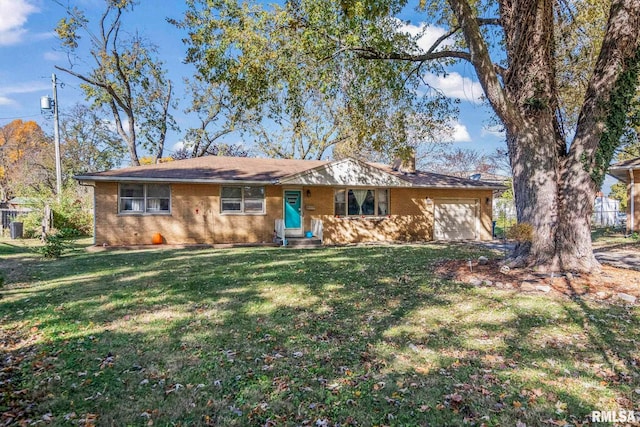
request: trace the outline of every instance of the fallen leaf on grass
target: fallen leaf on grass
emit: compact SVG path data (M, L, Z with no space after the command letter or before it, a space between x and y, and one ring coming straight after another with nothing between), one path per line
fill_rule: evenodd
M111 352L109 352L105 358L101 360L100 367L100 369L104 369L108 367L113 367L115 359L115 358Z
M167 388L165 390L165 395L167 395L171 393L179 391L179 389L184 388L184 386L178 383L174 384L172 384Z
M228 409L235 415L239 417L243 415L243 412L234 406L229 406L229 408Z
M567 404L563 402L559 401L558 400L555 404L556 412L558 414L560 414L565 412L567 408Z
M461 403L463 399L463 396L457 393L452 393L454 394L446 395L445 398L457 404Z
M95 427L95 424L98 419L98 414L90 413L85 413L78 421L79 425L81 425L85 427Z
M557 420L549 419L543 422L545 422L545 423L557 426L561 426L563 427L569 425L566 420Z

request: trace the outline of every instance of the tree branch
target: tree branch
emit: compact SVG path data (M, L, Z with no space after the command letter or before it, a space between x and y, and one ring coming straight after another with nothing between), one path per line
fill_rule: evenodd
M449 3L463 31L467 46L469 47L470 56L469 60L475 69L481 85L487 98L491 104L496 113L504 123L513 127L518 121L519 112L512 104L508 98L503 87L500 82L496 68L491 59L487 45L480 30L480 27L467 0L448 0Z
M369 47L353 47L342 49L344 50L353 51L359 56L364 59L395 60L414 62L422 62L439 59L452 58L462 59L471 62L471 55L467 52L450 50L419 54L415 54L400 52L381 52Z
M427 54L432 54L435 50L442 42L450 37L460 30L460 26L456 26L449 31L438 38L427 51Z
M498 18L476 18L476 21L479 26L491 25L500 26L502 25L500 19Z

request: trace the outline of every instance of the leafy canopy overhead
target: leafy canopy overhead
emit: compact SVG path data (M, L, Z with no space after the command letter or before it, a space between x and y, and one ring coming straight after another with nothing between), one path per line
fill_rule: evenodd
M320 158L332 146L335 153L365 152L369 148L388 153L402 152L404 148L436 139L448 130L456 106L439 93L425 86L420 73L435 67L441 69L439 64L423 64L418 67L410 62L392 61L369 61L356 51L342 49L338 35L354 34L355 19L335 21L335 14L353 15L365 12L364 3L338 11L339 4L331 2L291 2L266 8L254 2L240 2L232 0L201 1L192 0L183 20L174 24L187 29L188 60L197 67L200 79L214 85L225 84L231 104L253 118L254 128L261 149L268 154L281 157ZM377 17L368 23L370 36L378 43L417 49L414 37L400 31L401 21L381 13L384 8L370 10ZM275 126L280 129L281 141L264 130Z

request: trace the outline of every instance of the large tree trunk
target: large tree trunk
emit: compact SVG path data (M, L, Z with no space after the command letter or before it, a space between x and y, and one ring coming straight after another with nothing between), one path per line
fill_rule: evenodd
M514 189L518 221L533 226L531 241L518 246L514 254L514 263L554 271L596 272L601 268L593 254L590 230L590 221L597 187L613 152L602 152L601 138L605 130L605 121L611 110L611 96L620 77L628 66L628 59L633 57L638 48L640 11L640 2L636 0L614 0L601 52L589 86L573 142L569 146L559 124L554 51L554 37L553 0L532 0L522 1L500 0L500 22L504 30L508 68L502 71L500 80L493 64L478 24L467 0L448 0L462 28L470 53L470 58L489 101L505 126L511 164L514 177Z
M552 264L555 256L555 245L553 236L556 232L559 218L557 193L558 194L557 161L553 142L553 133L548 131L550 123L547 117L539 117L538 120L528 120L525 125L517 128L515 132L511 129L507 128L507 138L513 174L514 193L516 205L516 210L519 223L525 223L531 225L533 230L532 240L520 243L513 255L518 264L529 264L531 259L535 259L538 264Z
M520 244L513 255L515 263L552 271L574 271L593 272L599 270L599 264L593 255L590 231L590 221L596 187L586 173L580 173L577 181L568 180L563 168L576 169L576 164L568 164L564 159L567 153L566 143L557 120L558 105L555 69L554 46L553 0L538 0L511 4L503 9L507 51L511 59L505 79L505 91L516 107L518 114L512 114L506 118L508 145L514 178L514 190L516 202L518 221L532 225L533 232L531 242Z

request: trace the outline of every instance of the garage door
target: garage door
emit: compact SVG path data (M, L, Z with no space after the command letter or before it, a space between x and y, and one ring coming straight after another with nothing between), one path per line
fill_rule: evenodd
M458 200L435 200L435 209L434 240L474 240L477 238L478 210L478 204L477 200L470 199Z

